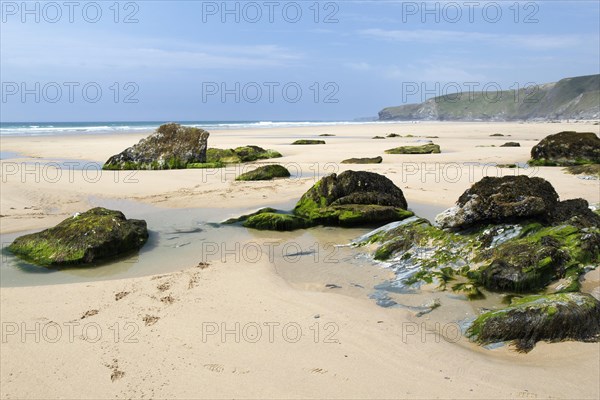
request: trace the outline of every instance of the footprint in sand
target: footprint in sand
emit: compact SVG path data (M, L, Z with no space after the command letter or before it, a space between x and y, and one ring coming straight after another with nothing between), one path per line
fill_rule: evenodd
M315 374L326 374L328 371L324 369L320 368L315 368L309 371L312 373Z
M234 368L234 371L233 369L232 373L242 375L247 374L251 371L244 369L238 368Z
M118 369L118 359L113 359L113 363L111 364L106 364L104 365L112 370L112 372L110 377L112 382L113 382L122 378L125 376L125 372Z
M118 301L122 299L127 296L130 292L123 291L115 294L115 301Z
M142 318L146 326L151 326L157 323L160 318L160 317L148 315L148 314Z
M173 304L176 300L175 298L170 295L163 297L159 300L162 302L168 305Z
M165 282L157 286L157 289L162 292L169 290L171 288L171 284L169 282Z
M217 364L205 364L204 367L205 368L210 371L213 372L222 373L224 370L225 369L223 365Z
M95 309L91 310L89 310L84 313L80 319L83 319L97 315L99 312L99 310Z

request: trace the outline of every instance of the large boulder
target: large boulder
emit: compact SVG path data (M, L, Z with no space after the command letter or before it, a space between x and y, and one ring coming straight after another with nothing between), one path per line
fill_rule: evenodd
M147 138L142 139L139 143L108 159L102 169L111 170L137 170L148 169L153 170L186 168L189 164L206 163L207 141L210 133L198 128L186 127L173 123L169 123L161 126Z
M460 229L475 225L494 223L516 222L526 220L532 220L555 225L567 223L580 227L600 227L600 217L589 209L589 203L583 199L575 199L560 201L557 193L551 184L543 178L520 176L490 177L485 177L461 195L455 206L438 215L435 221L443 228L449 228Z
M600 302L590 295L581 293L563 293L547 295L536 295L514 300L510 306L503 309L487 312L479 316L468 329L467 335L479 343L486 344L508 341L512 341L518 351L529 352L539 340L554 342L567 340L598 341L600 333Z
M531 178L521 175L519 176L491 177L485 177L462 194L457 202L457 206L452 208L437 216L435 221L445 228L460 228L480 223L509 221L519 219L537 217L547 217L558 202L559 197L550 183L543 179L537 177Z
M337 225L348 226L369 223L382 223L401 220L414 214L407 211L407 203L402 191L390 180L384 176L374 173L362 171L346 171L338 175L333 174L324 178L313 186L309 191L305 193L297 204L294 210L295 215L307 220L312 224Z
M561 165L565 166L585 164L596 164L600 163L600 139L595 133L589 132L573 132L565 131L547 137L540 141L537 145L532 148L531 153L532 160L530 162L531 165Z
M360 171L346 171L341 174L333 174L322 179L304 194L297 204L292 214L281 213L269 208L262 209L254 213L226 221L225 224L242 223L245 227L266 230L295 230L319 225L340 226L348 227L376 223L385 223L393 221L399 221L414 216L412 212L406 210L407 204L401 189L396 186L388 178L375 173Z
M115 211L102 208L95 208L86 212L75 215L63 221L54 227L40 232L19 237L8 247L9 251L22 258L37 265L49 267L56 266L74 266L91 263L122 255L140 248L146 243L148 236L146 222L142 220L129 220L119 211Z

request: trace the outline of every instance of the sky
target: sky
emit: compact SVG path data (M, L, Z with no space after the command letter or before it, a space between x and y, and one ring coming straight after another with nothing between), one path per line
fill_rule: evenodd
M0 49L1 121L192 121L249 120L268 121L347 120L375 116L383 107L422 102L429 97L461 91L511 89L555 81L568 77L600 73L600 2L596 1L319 1L68 1L51 2L1 1Z

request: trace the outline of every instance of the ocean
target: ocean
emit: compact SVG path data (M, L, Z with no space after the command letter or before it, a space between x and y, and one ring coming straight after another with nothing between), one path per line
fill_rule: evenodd
M0 136L37 136L98 134L112 134L122 132L151 132L163 123L176 121L142 121L132 122L114 121L112 122L0 122ZM365 121L269 121L179 121L182 125L202 128L208 130L246 129L251 128L273 128L319 126L350 125L357 125L377 123L387 124L392 122Z

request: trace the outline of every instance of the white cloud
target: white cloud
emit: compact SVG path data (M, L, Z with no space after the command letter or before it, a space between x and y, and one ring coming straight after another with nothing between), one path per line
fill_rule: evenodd
M95 37L83 35L75 36L57 32L43 34L20 31L2 30L2 68L34 68L38 70L42 68L85 68L101 70L110 69L162 68L171 70L186 69L242 69L268 67L281 67L288 66L302 59L303 55L282 46L267 44L245 46L231 45L218 45L199 42L168 41L160 38L139 38L115 35L103 35L103 40L99 41Z
M414 42L436 44L440 44L452 42L457 43L468 43L477 42L488 44L511 46L518 46L533 49L543 50L547 49L568 48L580 45L590 39L597 42L597 37L587 37L583 35L565 34L567 35L556 35L536 34L532 35L518 34L501 34L474 32L441 30L427 30L423 29L413 30L385 30L376 28L357 31L359 35L378 39L410 43Z

